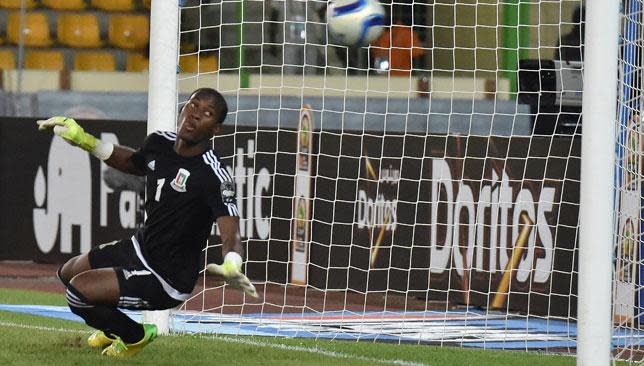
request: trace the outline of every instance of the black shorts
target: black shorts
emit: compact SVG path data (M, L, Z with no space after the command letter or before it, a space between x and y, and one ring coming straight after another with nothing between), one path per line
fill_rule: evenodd
M162 310L176 307L183 302L170 296L164 289L160 279L143 264L137 255L131 239L102 244L91 249L88 255L90 265L92 269L105 268L114 268L117 275L120 291L118 307L128 309L157 310Z

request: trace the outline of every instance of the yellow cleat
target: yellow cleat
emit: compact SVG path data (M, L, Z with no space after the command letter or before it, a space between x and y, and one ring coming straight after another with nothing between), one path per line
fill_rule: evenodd
M111 338L106 335L103 331L97 330L88 337L87 341L88 345L93 348L104 348L112 344L116 338Z
M143 324L145 334L143 339L137 343L129 344L125 343L118 337L113 341L111 345L103 350L102 354L107 356L116 357L130 357L136 355L144 347L148 344L152 342L157 336L157 327L152 324Z

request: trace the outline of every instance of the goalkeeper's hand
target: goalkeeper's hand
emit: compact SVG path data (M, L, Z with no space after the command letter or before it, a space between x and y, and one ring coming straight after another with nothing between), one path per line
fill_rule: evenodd
M105 143L90 134L85 132L83 129L74 119L61 116L57 116L44 120L37 120L39 130L46 130L52 127L55 134L59 136L72 145L82 148L102 160L108 159L111 155L113 151L113 145L110 143Z
M223 277L226 283L232 287L243 290L246 294L256 298L259 297L254 286L246 276L242 273L240 265L230 260L224 260L223 264L220 265L211 263L206 266L206 270L210 273Z
M61 116L57 116L44 120L37 121L40 130L45 130L49 128L53 128L54 133L62 138L69 143L90 152L96 148L97 140L94 136L85 132L81 126L73 119Z

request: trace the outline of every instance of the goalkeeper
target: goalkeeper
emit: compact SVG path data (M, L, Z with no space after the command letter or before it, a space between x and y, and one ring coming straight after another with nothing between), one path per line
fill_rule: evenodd
M200 258L215 220L221 234L224 261L222 265L208 264L207 270L223 277L228 284L241 289L247 294L257 297L255 288L241 271L243 250L239 230L239 216L232 179L211 147L211 140L220 130L228 111L224 97L214 89L204 88L194 91L179 114L180 127L177 132L155 132L146 137L142 147L137 150L104 142L85 132L72 118L56 117L37 122L41 131L50 129L71 144L86 150L113 168L127 173L146 176L146 221L132 238L100 245L85 253L71 259L56 272L67 289L66 295L71 311L84 319L88 326L98 329L88 339L89 346L103 348L103 354L117 357L134 355L155 338L157 330L154 325L137 323L118 309L161 310L176 307L188 299L196 282L200 269Z

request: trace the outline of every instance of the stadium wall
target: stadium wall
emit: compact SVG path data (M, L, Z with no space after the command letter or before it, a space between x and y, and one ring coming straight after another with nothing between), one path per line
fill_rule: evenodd
M512 101L472 99L445 99L435 96L428 98L388 98L386 103L379 97L357 97L321 96L316 97L257 95L242 95L228 98L229 112L228 125L281 128L297 128L300 107L305 103L311 105L314 120L319 121L318 129L353 131L371 130L403 133L454 134L510 136L529 136L532 131L532 116L529 106ZM83 119L130 120L147 121L147 93L125 93L44 91L21 95L0 91L0 115L19 117L47 117L55 115L62 115ZM179 100L186 100L188 95L183 93Z
M313 207L308 271L309 285L328 290L384 291L467 304L565 316L575 313L576 274L576 227L578 212L579 138L557 137L481 136L434 135L375 131L367 136L329 129L314 132L313 155ZM98 244L131 235L140 221L140 181L120 176L89 155L48 134L38 133L34 119L4 118L0 122L0 181L6 189L0 190L0 233L9 245L0 246L0 260L30 260L59 263ZM227 127L215 141L215 147L237 180L238 204L243 217L241 233L247 239L248 275L255 280L290 284L289 268L294 181L297 164L297 129L289 127ZM106 140L130 146L138 146L145 135L145 123L127 121L81 121L86 130ZM209 260L219 261L220 247L214 246L208 252ZM501 285L511 277L509 288Z
M457 76L450 72L436 72L407 77L373 77L359 76L307 75L305 79L297 75L267 74L249 74L249 87L240 89L239 76L233 73L220 72L199 74L178 74L178 89L180 93L189 93L198 87L213 86L224 93L228 91L245 95L277 96L282 95L297 96L303 94L307 96L337 96L358 97L371 96L384 98L389 97L403 97L414 98L431 92L436 97L447 99L487 99L506 100L510 99L510 85L508 79L494 75L486 77L475 77L471 71L464 76ZM40 91L107 92L147 93L148 88L148 72L120 72L52 71L23 69L25 70L0 70L0 89L14 93L35 93Z

